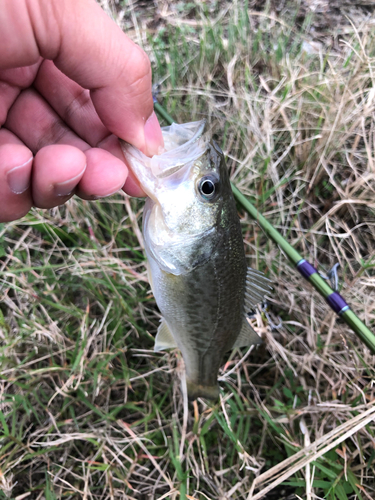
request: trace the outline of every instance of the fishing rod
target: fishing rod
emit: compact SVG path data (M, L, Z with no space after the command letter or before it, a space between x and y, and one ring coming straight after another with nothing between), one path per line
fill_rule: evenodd
M369 329L352 310L341 295L336 291L332 289L320 275L317 269L311 264L298 252L285 239L265 218L243 194L238 189L232 182L231 184L233 193L236 199L249 214L259 225L264 231L284 252L292 264L299 272L320 294L326 301L331 308L338 316L342 318L345 322L368 348L375 354L375 336ZM170 125L174 122L173 118L167 112L157 101L154 96L154 110Z

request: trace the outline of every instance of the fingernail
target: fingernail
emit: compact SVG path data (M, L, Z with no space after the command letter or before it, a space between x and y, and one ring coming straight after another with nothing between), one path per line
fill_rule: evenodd
M54 186L54 192L56 196L67 196L71 194L79 182L83 174L86 169L86 164L84 168L79 174L72 178L60 183L56 183Z
M156 114L153 112L147 121L144 128L144 132L146 145L147 155L152 156L160 153L160 148L163 148L164 144L162 133Z
M30 184L31 163L34 157L31 157L28 161L23 164L13 168L7 173L7 182L9 187L12 192L16 194L20 194L24 192L29 188Z

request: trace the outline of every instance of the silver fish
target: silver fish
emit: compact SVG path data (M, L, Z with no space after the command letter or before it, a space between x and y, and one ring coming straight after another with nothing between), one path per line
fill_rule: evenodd
M143 215L143 232L148 263L149 279L154 296L163 317L155 339L155 351L176 347L180 349L185 363L188 394L190 399L201 397L216 399L219 393L217 381L218 371L226 352L235 347L247 346L260 343L260 338L248 322L246 313L259 303L270 289L269 280L260 272L247 268L239 220L222 151L208 133L204 133L205 121L180 124L162 128L165 145L165 153L149 158L132 146L123 142L122 146L126 159L148 196Z

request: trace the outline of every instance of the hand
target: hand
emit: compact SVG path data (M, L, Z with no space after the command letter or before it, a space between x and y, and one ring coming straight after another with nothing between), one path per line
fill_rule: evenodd
M160 127L153 109L150 62L143 50L133 43L93 0L0 0L0 222L15 220L26 214L32 206L48 208L63 204L75 193L86 200L107 196L122 188L130 195L141 195L142 191L125 164L117 136L131 143L149 155L155 154L163 143Z

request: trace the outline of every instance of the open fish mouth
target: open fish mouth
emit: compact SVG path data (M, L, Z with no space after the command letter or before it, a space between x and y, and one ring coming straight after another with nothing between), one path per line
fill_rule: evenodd
M203 120L181 125L174 123L172 125L162 128L162 132L164 141L164 149L161 153L150 158L133 146L123 141L120 141L124 154L134 173L148 195L152 197L152 183L157 185L158 181L171 176L182 169L185 165L190 164L198 159L206 152L209 139L208 134L204 132L206 124L206 120Z
M165 178L176 172L186 164L197 160L206 150L208 139L204 137L204 131L206 124L205 120L195 122L191 122L182 126L178 124L174 123L170 126L162 128L164 143L164 147L165 151L160 155L154 156L151 160L151 169L155 176L159 178ZM183 162L177 159L184 158Z

